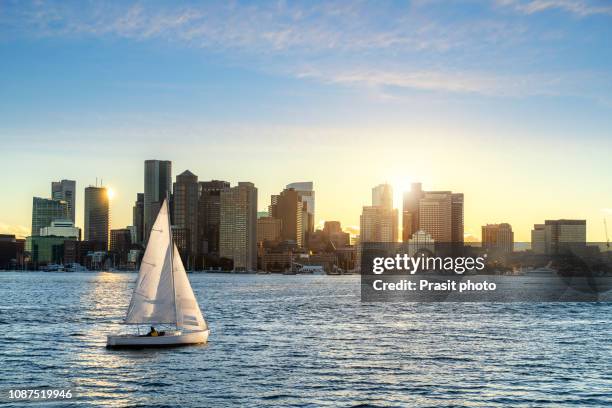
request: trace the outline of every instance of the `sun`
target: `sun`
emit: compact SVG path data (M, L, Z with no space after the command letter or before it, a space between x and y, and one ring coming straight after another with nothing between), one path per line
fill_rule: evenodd
M107 188L107 195L110 201L111 200L115 197L115 191L111 188Z

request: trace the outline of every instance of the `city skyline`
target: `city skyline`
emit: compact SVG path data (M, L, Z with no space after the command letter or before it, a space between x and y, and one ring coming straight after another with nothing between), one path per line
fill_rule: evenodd
M428 190L453 190L465 194L465 232L479 238L481 225L510 222L517 241L529 241L531 225L545 219L586 219L589 241L604 241L603 217L612 217L611 162L612 140L611 62L612 8L599 2L583 0L546 1L501 0L490 2L327 2L323 3L245 2L170 5L156 2L100 4L5 2L0 10L0 88L0 135L4 154L0 169L6 199L0 203L0 232L28 235L32 196L49 197L49 181L77 180L76 225L83 227L83 188L101 177L116 192L111 207L114 229L129 226L136 192L143 192L141 162L152 157L174 161L173 178L188 168L202 180L252 181L258 188L260 211L269 197L294 180L313 180L317 194L316 224L337 219L344 226L358 226L361 207L368 202L371 187L388 181L395 189L394 206L401 211L400 194L418 181Z
M390 192L384 191L384 195L392 194L392 209L400 215L396 215L396 229L397 241L401 242L406 240L402 233L403 231L402 225L404 221L405 213L402 209L407 196L413 190L399 191L394 190L392 185L381 183L370 188L370 201L382 200L380 204L387 208L389 204L388 198L382 198L379 192L383 187L391 186ZM111 229L121 229L133 226L134 216L134 206L136 199L129 203L129 217L125 223L113 221L115 217L114 210L118 193L114 188L108 185L102 185L101 181L98 185L90 185L82 189L83 202L87 203L85 192L93 189L104 190L109 207L109 234ZM359 222L357 225L346 225L340 216L333 219L322 219L317 216L317 221L314 225L314 229L319 230L323 230L325 222L332 221L339 221L343 226L343 230L349 232L354 236L359 236L360 232ZM198 176L187 169L178 174L172 175L170 184L171 188L170 192L174 197L174 190L177 184L177 177L180 179L186 176L195 177L195 183L198 183ZM271 207L268 200L269 197L278 197L278 194L272 194L268 197L261 197L259 193L257 195L259 203L257 211L268 213ZM545 219L551 219L555 217L546 216L541 219L532 221L527 227L528 239L515 239L515 242L531 242L533 226ZM19 231L13 230L4 231L0 229L0 234L6 233L15 235L19 238L24 238L30 235L35 235L31 232L33 227L31 223L20 235ZM76 214L77 221L74 225L85 230L85 207L81 212L78 205L76 207ZM481 242L481 230L473 234L470 232L464 234L465 242ZM304 183L288 183L286 189L294 185L300 185L309 184L313 192L317 191L315 182L306 182ZM450 191L423 191L424 194L450 194ZM227 183L229 182L214 180L200 180L200 183ZM151 162L160 162L160 160L154 159L149 159L144 161L145 165L145 171ZM41 200L51 202L51 198L42 198L34 195L34 203ZM511 221L506 219L498 222L503 224L507 223L511 225L511 228L516 229ZM134 198L144 197L144 193L140 192L133 192ZM359 207L361 211L370 205L367 201ZM421 183L412 183L411 188L416 185L421 193ZM168 163L168 167L172 165L172 160L162 160L161 163ZM484 223L478 227L483 228L495 223ZM592 239L591 242L603 242L605 239ZM181 227L181 222L176 222L174 226ZM230 183L231 187L235 187L239 183ZM556 217L561 219L570 219L573 217ZM57 199L57 203L66 203L60 199ZM401 195L402 199L398 202L397 195ZM32 221L34 220L31 209L30 216ZM463 193L458 193L463 201ZM77 188L77 198L79 194L79 189ZM73 180L64 180L64 181L73 182ZM587 241L589 236L587 228ZM51 186L56 182L51 181ZM76 182L77 186L80 184ZM78 222L81 220L82 224ZM253 184L257 187L256 183Z

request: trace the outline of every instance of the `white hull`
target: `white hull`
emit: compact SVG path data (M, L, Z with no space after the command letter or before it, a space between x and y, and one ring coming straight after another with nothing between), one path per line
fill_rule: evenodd
M198 344L206 343L209 335L209 330L204 330L202 331L197 331L181 333L182 332L170 332L163 336L148 336L126 335L113 335L107 336L107 347L132 347L136 348L153 347L167 347Z

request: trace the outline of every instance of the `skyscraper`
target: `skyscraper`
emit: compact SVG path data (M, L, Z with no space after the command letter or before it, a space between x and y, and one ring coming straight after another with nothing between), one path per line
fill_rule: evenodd
M364 206L360 218L360 242L363 243L369 242L390 243L397 241L398 233L398 214L397 209L390 209L379 206Z
M286 241L288 240L296 242L297 246L304 247L306 240L307 225L309 217L307 207L307 202L302 201L302 197L299 192L292 188L287 188L278 195L272 195L271 200L272 204L269 206L270 216L281 220L281 240Z
M413 183L410 191L404 193L403 202L403 222L402 241L407 242L411 239L412 235L421 230L429 234L437 243L464 243L464 193L453 193L449 191L423 191L421 183Z
M49 199L36 197L33 197L32 214L32 225L31 236L39 236L41 228L51 226L52 221L60 219L69 219L69 210L67 201Z
M287 185L286 188L289 189L294 189L298 194L302 202L306 203L307 220L304 226L305 231L305 235L314 232L315 214L315 192L313 188L313 182L295 182Z
M133 226L135 230L134 239L133 243L142 245L144 241L144 193L137 193L137 199L133 207Z
M421 183L412 183L410 192L404 192L403 201L402 224L402 241L407 242L410 240L413 234L419 231L419 203L423 195L422 187Z
M68 206L69 218L74 224L75 220L76 196L76 181L72 180L62 180L58 182L52 182L51 189L51 199L56 200L65 201Z
M373 242L388 243L397 242L398 234L398 213L397 209L393 209L393 190L389 184L382 184L372 188L372 205L363 207L360 219L360 243Z
M372 188L372 206L381 207L387 209L393 209L393 189L390 184L384 183Z
M85 188L84 233L84 237L86 241L93 241L102 243L103 247L108 249L110 220L109 201L108 192L106 187L98 187L90 186Z
M147 160L145 162L144 187L144 240L148 241L150 230L156 218L164 199L170 199L172 186L171 177L171 161Z
M230 188L230 183L225 181L215 180L200 182L199 215L198 222L200 253L215 257L219 255L220 211L220 197L221 191Z
M222 190L220 194L220 257L233 260L234 270L241 271L251 271L257 269L257 190L252 182L241 182L235 187Z
M173 224L178 228L184 229L187 236L187 248L179 248L184 252L192 259L191 266L196 256L199 252L198 243L198 224L199 202L199 190L198 177L187 170L176 177L176 181L173 187L173 198L174 204L173 209L174 217Z
M448 243L452 242L452 198L450 192L426 192L419 202L419 229L429 234L433 238L436 243Z
M464 242L464 197L463 193L452 193L451 196L451 242L456 244Z
M488 249L492 249L501 251L505 253L510 253L513 251L514 243L514 236L511 225L507 223L503 223L499 224L488 224L482 227L482 247Z

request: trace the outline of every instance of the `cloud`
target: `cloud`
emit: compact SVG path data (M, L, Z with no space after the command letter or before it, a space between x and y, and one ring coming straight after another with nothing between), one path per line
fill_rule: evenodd
M556 95L559 90L559 85L566 82L566 78L560 75L540 74L509 75L472 71L455 71L434 69L430 70L411 69L409 68L399 69L356 68L321 70L310 68L294 73L299 78L308 78L330 83L351 86L363 86L375 89L393 88L408 89L424 91L438 91L456 93L470 93L491 96L519 97L535 95Z
M583 17L594 15L612 15L612 5L602 5L601 1L598 5L585 0L498 0L497 3L503 6L509 6L520 12L527 14L533 14L550 10L556 9L571 13L578 16Z
M30 228L20 225L13 225L2 222L0 222L0 234L5 234L14 235L18 238L23 238L30 235L31 232Z

